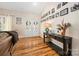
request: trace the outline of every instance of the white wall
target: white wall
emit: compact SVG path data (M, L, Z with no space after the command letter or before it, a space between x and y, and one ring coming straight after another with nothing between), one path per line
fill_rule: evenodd
M60 22L64 19L66 22L70 22L71 23L71 27L67 30L66 35L67 36L71 36L73 38L72 41L72 54L75 55L79 55L79 26L78 28L79 24L79 10L72 12L71 13L69 9L69 14L68 14L64 16L61 16L50 20L48 20L52 22L52 24L53 28L56 24L62 23ZM62 10L67 7L70 8L72 6L73 6L74 3L68 3L68 4L64 6L57 10L56 11L55 13L61 10ZM47 12L49 10L54 7L56 8L57 5L54 5L53 7L53 5L50 7L47 6L47 8L45 8L44 12ZM43 30L44 28L41 28L41 35L43 32ZM43 23L41 25L41 27L44 26L42 25ZM45 11L45 10L46 10L46 11Z
M20 38L21 37L26 37L39 36L40 29L39 25L40 25L40 20L39 22L40 17L39 16L35 14L22 12L13 10L1 9L0 10L0 15L7 17L6 18L6 25L4 30L7 31L12 31L10 30L14 31L13 30L18 32ZM22 19L22 24L16 24L16 17L21 17ZM26 22L27 20L31 22L31 25L28 25L26 28ZM38 25L35 26L34 23L35 22L37 21L38 23Z
M40 26L39 28L40 21L39 23L39 17L35 15L29 15L25 16L13 16L12 23L13 21L12 25L13 23L12 30L18 31L17 32L19 33L19 37L26 37L39 36L40 32L39 34L40 30ZM22 17L22 24L16 24L16 17ZM31 23L31 24L26 26L26 21L30 21ZM38 24L36 25L34 25L34 22L38 22Z

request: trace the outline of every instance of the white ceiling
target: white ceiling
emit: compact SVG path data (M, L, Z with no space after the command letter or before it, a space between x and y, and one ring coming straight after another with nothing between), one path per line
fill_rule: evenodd
M34 5L34 2L0 2L0 8L11 10L14 10L23 12L27 12L34 13L40 15L44 8L49 5L54 4L56 3L52 2L37 2L37 5Z

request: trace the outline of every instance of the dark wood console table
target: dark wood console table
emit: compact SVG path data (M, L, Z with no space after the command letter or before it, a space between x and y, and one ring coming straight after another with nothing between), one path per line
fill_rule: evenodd
M53 34L46 33L45 32L43 36L44 38L44 43L48 44L51 48L55 50L59 55L64 56L71 56L72 54L72 37L64 36L52 33ZM50 39L52 38L57 41L63 44L63 48L62 48L55 44L53 43ZM50 40L50 41L47 42L45 41L47 37L48 40Z

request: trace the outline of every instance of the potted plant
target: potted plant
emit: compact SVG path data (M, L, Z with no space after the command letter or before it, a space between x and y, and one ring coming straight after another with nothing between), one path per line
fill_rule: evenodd
M62 20L62 23L57 25L58 26L58 30L63 32L60 33L62 34L60 35L65 35L67 28L68 28L72 25L69 23L64 23Z

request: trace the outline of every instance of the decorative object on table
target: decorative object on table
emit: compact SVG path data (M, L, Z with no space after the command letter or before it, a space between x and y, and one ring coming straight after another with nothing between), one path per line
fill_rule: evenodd
M51 32L52 27L52 23L51 22L47 22L44 24L45 30L46 34L47 33Z
M60 11L60 16L64 16L64 15L68 14L68 8L66 8Z
M52 18L55 18L55 15L52 15Z
M49 32L49 28L45 28L45 32L48 33Z
M58 30L61 31L61 35L64 35L64 37L67 29L68 28L72 25L69 23L64 23L64 19L62 22L63 23L56 25L58 26Z

